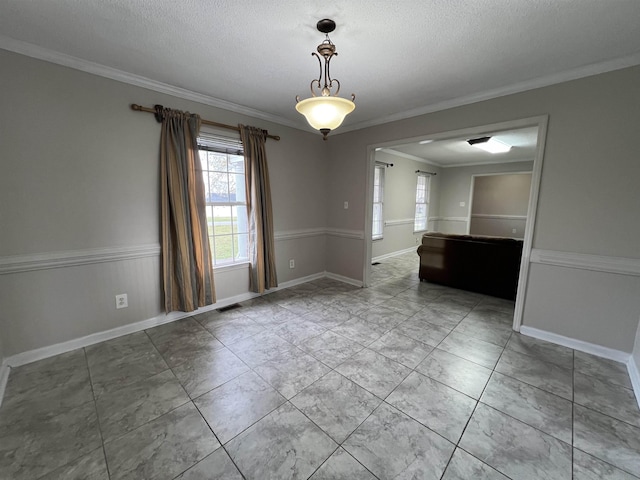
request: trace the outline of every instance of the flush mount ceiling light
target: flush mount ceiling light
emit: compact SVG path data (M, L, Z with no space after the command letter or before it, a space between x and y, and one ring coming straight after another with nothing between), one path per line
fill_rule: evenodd
M328 34L335 30L336 25L334 21L329 19L324 19L317 22L317 29L326 35L325 39L317 48L317 52L311 52L318 60L320 67L320 76L312 81L310 87L312 97L301 101L298 95L296 99L296 110L304 116L309 124L323 134L323 139L326 140L328 133L341 125L345 117L355 109L355 94L351 95L351 100L338 97L340 82L336 79L332 79L330 73L330 62L332 57L337 55L335 46L331 41ZM320 58L324 58L324 69ZM335 92L331 91L335 88Z
M471 146L479 148L493 154L498 153L504 153L510 151L511 146L503 142L492 137L479 137L481 138L471 139L466 142Z

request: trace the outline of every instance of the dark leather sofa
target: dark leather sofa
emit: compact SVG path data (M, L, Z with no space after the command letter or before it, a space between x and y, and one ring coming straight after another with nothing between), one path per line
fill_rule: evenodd
M523 244L522 240L499 237L460 235L437 233L425 233L422 238L422 242L417 251L420 258L419 278L426 281L512 300L515 299Z

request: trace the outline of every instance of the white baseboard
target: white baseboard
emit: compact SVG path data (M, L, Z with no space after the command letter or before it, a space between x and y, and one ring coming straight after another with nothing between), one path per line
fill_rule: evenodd
M637 402L640 408L640 366L636 361L632 354L628 359L627 367L630 378Z
M219 300L214 304L202 307L192 312L172 312L168 314L161 314L154 317L64 342L20 353L6 358L4 364L11 367L16 367L105 341L182 319L190 316L225 307L260 296L260 294L249 292ZM321 278L326 277L352 284L362 287L362 281L358 285L356 280L325 272L321 272L285 282L274 288L270 289L269 293Z
M328 278L359 287L363 287L363 282L359 280L352 279L352 278L328 272L325 272L324 277Z
M523 325L520 329L521 334L567 347L576 350L594 355L623 363L627 366L627 370L630 378L635 396L640 408L640 368L636 363L634 358L631 354L599 345L575 339L550 332Z
M0 406L1 406L8 380L10 371L10 368L6 361L0 362Z
M401 250L382 255L375 257L372 258L372 262L375 262L400 255L411 252L416 252L418 247L418 245L417 245ZM416 256L417 258L417 253Z
M524 325L519 329L521 334L560 345L597 356L609 359L626 364L628 363L630 357L629 353L594 344L542 330Z

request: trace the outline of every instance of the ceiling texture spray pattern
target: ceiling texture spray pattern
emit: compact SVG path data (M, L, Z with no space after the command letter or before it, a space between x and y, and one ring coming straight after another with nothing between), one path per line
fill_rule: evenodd
M320 39L315 24L321 17L334 19L339 27L330 36L339 47L339 55L332 63L332 73L341 80L344 92L358 92L358 106L338 132L353 129L618 68L640 63L640 0L405 0L398 2L371 0L304 2L297 0L252 1L246 0L80 0L6 0L0 3L0 48L50 60L58 58L96 64L190 91L232 109L256 111L257 116L303 129L310 129L295 110L295 95L306 89L317 68L309 57Z

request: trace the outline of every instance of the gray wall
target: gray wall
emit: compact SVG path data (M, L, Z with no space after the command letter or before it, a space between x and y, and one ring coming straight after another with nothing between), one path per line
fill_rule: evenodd
M417 177L416 170L440 171L438 168L432 169L424 163L396 156L385 152L380 151L375 153L376 161L391 163L395 166L385 169L384 197L383 212L385 223L383 234L383 239L372 241L372 258L408 249L417 246L421 233L414 233L415 201ZM431 182L432 194L434 187L437 193L437 176L431 176Z
M633 67L395 122L333 136L329 143L329 175L337 180L329 184L329 198L341 199L349 194L353 207L345 214L330 202L328 216L329 226L364 230L367 162L367 146L541 115L549 115L549 121L533 245L534 249L595 255L615 259L621 257L640 258L640 223L635 220L640 207L637 183L640 173L636 144L637 128L640 123L640 67ZM536 265L530 270L529 288L525 295L524 325L545 330L631 353L640 315L637 276L614 274L617 280L600 286L604 295L590 297L581 293L594 286L591 278L586 278L577 267ZM335 239L328 247L327 270L349 276L363 277L364 243L353 239ZM557 294L549 298L541 294L550 278L562 278ZM594 271L594 278L609 274ZM606 318L592 312L606 312Z
M523 238L525 228L531 185L531 173L527 174L511 174L475 176L473 181L470 224L469 233L473 235L484 235Z
M58 255L62 252L94 254L159 244L159 171L158 162L159 126L150 114L131 111L128 105L136 103L148 106L158 104L199 113L202 117L229 124L243 123L258 126L282 137L281 142L267 141L267 147L272 186L278 276L280 283L325 271L326 228L326 145L321 136L199 104L0 50L1 77L0 94L0 157L3 163L0 178L0 219L2 226L0 260L19 255L29 259ZM2 333L5 357L143 320L161 316L159 255L155 253L134 258L0 275L0 329ZM244 269L218 270L215 275L219 300L248 292L248 270ZM127 292L130 307L116 311L114 295ZM289 270L288 259L296 259L296 269Z
M444 233L467 234L471 209L470 200L471 186L474 175L509 172L532 171L533 161L520 162L471 166L443 168L440 177L440 188L438 218L436 229Z

